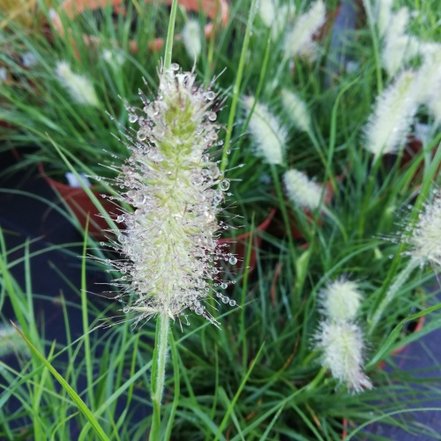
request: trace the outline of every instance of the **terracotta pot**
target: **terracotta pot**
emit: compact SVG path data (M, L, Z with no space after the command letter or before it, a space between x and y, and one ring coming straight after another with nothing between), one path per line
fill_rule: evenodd
M246 260L248 245L252 236L250 261L249 262L249 271L251 271L255 268L257 256L256 250L261 246L262 238L259 233L266 231L270 225L275 214L276 210L272 209L267 216L254 230L243 233L235 237L220 238L217 242L221 245L226 244L228 247L228 251L232 253L237 257L240 266L240 262L242 270Z
M86 192L81 188L72 187L56 180L47 175L41 163L38 168L41 175L55 192L57 192L72 212L83 228L85 228L89 218L88 230L91 236L97 239L102 239L106 237L106 232L109 228L108 224ZM91 190L102 206L113 219L118 215L119 210L117 206L92 187Z
M227 0L178 0L179 5L188 11L193 12L201 12L208 17L211 21L205 25L204 32L206 38L210 38L213 34L216 26L219 25L225 26L227 24L229 15L229 8ZM103 8L107 6L112 6L117 13L125 14L123 0L66 0L61 4L61 9L69 19L73 19L87 10L94 10ZM52 24L60 35L63 36L67 33L58 14L53 14L52 19ZM148 43L149 50L156 52L161 50L165 42L163 38L156 38ZM86 45L95 45L99 44L99 38L94 36L84 35L83 39ZM132 40L129 43L129 47L132 52L137 52L139 49L136 41ZM172 0L161 0L160 3L170 7ZM158 0L145 0L146 3L152 3ZM178 34L174 37L179 40L182 37ZM71 37L73 47L75 43Z

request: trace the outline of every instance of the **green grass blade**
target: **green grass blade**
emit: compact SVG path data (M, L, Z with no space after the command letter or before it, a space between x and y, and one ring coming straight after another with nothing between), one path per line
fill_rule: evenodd
M31 351L36 357L50 372L55 378L70 397L83 415L91 425L100 440L105 441L110 441L99 423L96 419L94 415L81 398L56 369L52 365L46 358L20 330L12 323Z

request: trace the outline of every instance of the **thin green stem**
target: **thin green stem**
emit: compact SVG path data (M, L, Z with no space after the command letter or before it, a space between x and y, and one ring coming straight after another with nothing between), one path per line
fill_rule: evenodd
M372 334L381 318L382 318L384 312L387 307L396 296L404 284L408 279L413 271L417 268L419 264L418 260L411 258L408 263L403 269L396 277L393 283L389 288L379 306L376 310L370 322L370 326L369 333Z
M165 70L169 69L171 65L173 46L174 34L175 26L177 11L177 0L173 0L170 15L169 24L168 22L167 38L165 43L164 60L164 68Z
M165 370L167 358L169 326L169 317L164 312L158 317L156 327L155 346L153 354L153 361L151 379L151 394L153 409L151 430L149 436L149 441L161 441L160 427L161 425L161 404L163 395L165 380Z
M368 179L366 188L360 209L361 210L359 218L360 219L359 224L358 232L360 237L364 237L365 224L367 217L368 208L371 203L375 199L372 194L374 189L377 177L377 173L380 167L382 158L381 156L375 156L372 164Z
M223 174L228 164L228 156L230 149L233 128L240 94L240 90L245 66L246 56L248 50L252 26L256 10L257 1L253 0L251 6L249 14L239 62L239 64L233 89L233 94L227 126L225 140L223 149L220 169Z

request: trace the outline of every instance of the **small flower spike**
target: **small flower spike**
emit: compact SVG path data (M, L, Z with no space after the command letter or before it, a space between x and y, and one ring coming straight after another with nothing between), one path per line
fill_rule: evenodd
M200 54L202 49L202 45L201 40L203 34L201 28L199 21L196 19L189 19L185 25L182 32L182 39L187 53L192 60L197 60Z
M359 310L362 296L356 283L347 279L341 278L330 283L321 293L321 304L323 309L323 313L327 318L329 320L335 322L347 322L355 320Z
M412 71L404 71L377 99L374 110L369 119L365 133L365 148L371 152L376 157L386 154L395 153L406 141L407 132L418 108L418 100L417 87L415 87L415 73Z
M407 33L407 29L409 20L409 10L403 6L396 13L392 13L390 17L386 32L384 37L382 55L382 63L387 72L390 77L394 77L403 67L407 62L419 54L419 43L416 38Z
M258 13L261 20L264 25L271 30L271 37L275 42L283 32L292 21L295 16L295 5L291 2L287 4L280 4L280 0L260 0L258 3Z
M431 202L426 203L415 226L411 231L410 235L406 234L402 239L411 246L408 252L412 259L419 263L420 267L426 264L432 264L437 266L441 266L441 191L437 190Z
M301 56L313 59L317 48L313 38L314 34L317 33L324 24L326 19L326 8L324 2L321 0L316 0L311 6L308 11L298 16L291 31L287 33L284 44L285 57L290 58L296 56Z
M322 201L323 187L319 184L312 180L304 173L295 169L291 169L284 173L284 182L287 196L293 204L305 209L313 210L318 209Z
M256 154L261 157L269 164L281 165L284 161L284 152L287 139L287 131L278 120L270 111L267 106L257 102L254 106L255 98L248 96L243 99L243 105L248 114L252 112L249 123L249 132L256 147Z
M309 132L311 127L311 119L309 111L305 102L296 94L286 89L282 89L281 95L282 103L283 107L288 117L297 128L305 132Z
M68 92L73 100L79 104L87 105L99 108L100 104L93 85L89 79L73 72L68 62L62 61L56 65L56 74L60 83Z
M114 245L124 256L124 260L114 263L122 275L119 281L131 299L124 311L134 314L136 323L158 315L166 315L175 320L189 310L215 323L206 301L213 296L221 302L234 306L235 302L221 292L227 285L219 282L222 261L233 265L238 261L235 256L225 251L217 241L220 227L216 219L221 210L220 206L229 187L211 153L219 145L218 134L220 127L216 122L217 116L213 109L218 103L216 92L196 85L194 72L182 72L178 65L172 64L170 69L162 70L159 75L159 92L157 98L150 102L141 94L143 105L142 111L129 107L129 122L138 126L129 140L130 157L123 167L116 184L122 189L121 201L132 206L133 210L120 216L117 221L125 224L126 228L119 235L119 243Z
M330 370L333 377L346 385L353 392L358 393L364 390L373 388L369 379L362 370L364 345L362 333L360 329L356 324L349 322L334 322L328 321L323 323L317 337L317 347L323 352L322 365Z

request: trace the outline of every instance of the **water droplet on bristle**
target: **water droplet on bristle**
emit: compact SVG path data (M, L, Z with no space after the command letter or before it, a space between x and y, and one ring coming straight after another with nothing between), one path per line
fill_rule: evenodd
M135 114L129 114L128 119L129 123L134 123L138 120L138 116Z
M238 259L234 256L230 256L229 260L228 261L231 265L235 265L237 263Z
M215 100L213 99L217 96L216 95L213 91L208 91L207 93L206 91L205 98L210 101Z
M145 130L139 130L137 133L137 138L139 141L143 141L146 140L147 136L147 134Z
M230 182L228 180L224 179L219 184L219 188L223 191L227 191L230 187Z

